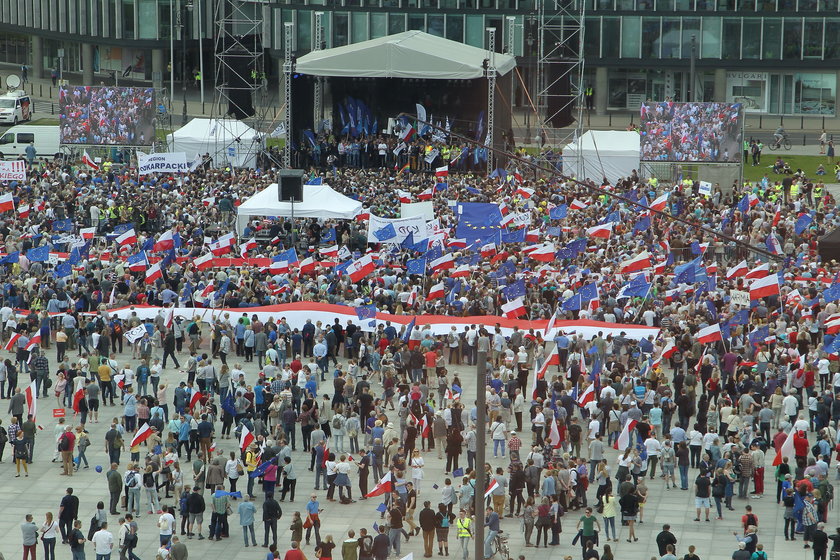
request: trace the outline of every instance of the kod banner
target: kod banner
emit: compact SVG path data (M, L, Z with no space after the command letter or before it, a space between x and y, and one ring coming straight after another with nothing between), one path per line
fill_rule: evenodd
M138 174L143 175L153 173L185 173L189 171L189 166L185 153L181 152L177 153L158 153L146 155L138 152Z
M0 181L10 181L14 180L18 181L22 181L26 179L26 162L21 160L14 161L0 161Z

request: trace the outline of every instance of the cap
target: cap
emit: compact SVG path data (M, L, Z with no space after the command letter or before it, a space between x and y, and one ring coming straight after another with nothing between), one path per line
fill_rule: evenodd
M517 432L515 431L511 431L510 434L512 435L516 435Z

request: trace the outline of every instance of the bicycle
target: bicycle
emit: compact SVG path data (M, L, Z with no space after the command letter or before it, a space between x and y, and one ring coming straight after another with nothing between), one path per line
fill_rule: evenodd
M785 150L791 150L792 144L788 136L784 136L781 141L774 138L774 140L768 144L769 149L774 151L779 149L783 146Z
M500 532L495 537L492 544L493 551L491 557L497 554L499 555L499 560L510 560L510 554L508 542L508 537Z

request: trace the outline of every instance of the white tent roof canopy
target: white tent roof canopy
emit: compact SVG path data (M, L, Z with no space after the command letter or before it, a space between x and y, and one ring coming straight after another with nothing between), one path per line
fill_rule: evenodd
M587 178L599 181L605 176L613 184L621 178L629 177L633 170L639 170L640 156L640 137L638 133L633 131L587 131L576 141L564 147L564 174L580 179ZM582 169L577 168L577 156L579 152L581 156Z
M362 203L337 192L327 185L304 185L303 190L303 201L294 203L294 208L290 202L278 202L278 184L274 183L248 199L237 208L237 224L240 235L251 216L282 217L308 218L329 219L352 219L362 211Z
M303 74L316 76L351 77L418 78L429 79L473 79L484 77L483 61L488 58L488 51L416 30L412 30L345 46L311 52L297 60L296 71ZM517 65L513 56L496 53L493 59L498 75L505 75Z
M228 162L237 167L255 167L256 154L262 147L262 135L242 121L233 119L199 118L193 118L184 126L167 135L167 142L169 151L186 153L189 162L197 155L203 155L208 152L213 158L217 165Z

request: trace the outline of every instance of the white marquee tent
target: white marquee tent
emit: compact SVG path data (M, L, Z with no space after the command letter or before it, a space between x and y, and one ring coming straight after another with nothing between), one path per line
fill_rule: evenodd
M487 50L471 46L415 30L400 33L345 46L310 52L297 60L296 71L305 75L340 77L374 77L440 79L473 79L485 77L483 63L487 56ZM517 65L513 56L495 53L494 61L498 74L503 76Z
M234 119L212 119L194 118L185 125L167 136L168 152L185 152L189 163L198 155L209 153L213 159L215 165L231 164L236 167L256 167L256 156L262 148L262 137L260 133L242 122Z
M237 232L241 235L249 219L255 216L278 217L289 217L293 214L295 218L342 219L352 219L362 211L362 203L337 192L327 185L304 185L303 190L303 201L294 203L278 202L278 184L274 183L245 201L237 208Z
M563 151L563 174L580 179L587 178L600 182L604 176L613 183L619 179L630 176L634 169L639 171L640 157L640 137L637 132L629 131L587 131L576 141L566 146ZM578 170L578 159L582 167ZM578 152L582 157L578 158Z

